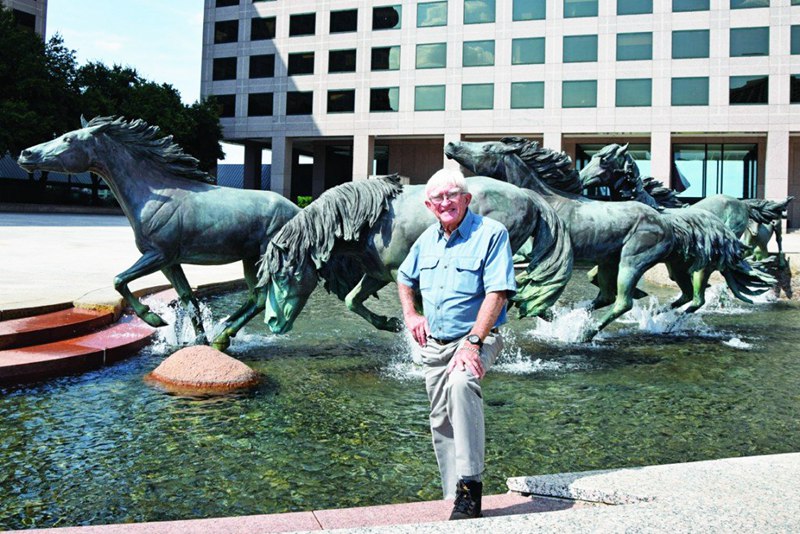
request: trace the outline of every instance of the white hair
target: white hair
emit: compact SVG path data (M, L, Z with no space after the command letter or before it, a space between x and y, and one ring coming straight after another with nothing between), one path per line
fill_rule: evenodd
M428 196L432 190L443 186L452 185L458 188L464 193L468 192L467 182L463 174L460 170L443 168L433 174L426 184L425 191L426 196Z

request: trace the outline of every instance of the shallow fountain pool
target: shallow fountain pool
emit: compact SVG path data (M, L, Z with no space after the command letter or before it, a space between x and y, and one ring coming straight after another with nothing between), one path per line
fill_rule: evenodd
M427 425L427 404L421 372L411 361L405 335L377 331L320 288L288 336L275 337L256 319L235 341L230 353L268 376L262 385L249 393L219 397L192 398L170 395L141 381L174 348L159 342L128 361L94 372L0 392L0 529L44 527L256 514L412 501L440 498L438 476ZM657 314L660 305L648 299L591 345L573 343L587 319L583 310L560 307L555 325L548 326L535 320L513 320L507 330L507 351L486 378L487 456L486 493L504 493L506 477L800 451L800 357L800 307L783 301L739 306L717 290L708 310L682 320L673 314ZM215 317L233 309L244 295L236 293L212 298L207 304ZM579 302L591 293L578 271L563 302ZM400 313L392 286L373 307L386 313ZM674 291L646 286L665 303Z

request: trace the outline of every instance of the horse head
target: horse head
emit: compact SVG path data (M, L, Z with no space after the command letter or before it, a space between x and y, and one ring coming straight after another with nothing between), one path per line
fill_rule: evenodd
M262 284L267 286L267 297L265 313L265 322L274 334L285 334L291 330L294 322L306 304L311 294L317 286L320 277L311 261L305 261L294 269L286 269L270 274L267 281L262 278Z
M619 199L623 198L627 199L635 198L642 187L639 169L633 158L628 152L628 145L610 144L593 155L589 163L581 171L580 175L585 188L594 187L608 187L611 191L613 197Z
M67 173L80 173L89 170L95 159L96 136L106 128L105 124L90 126L81 116L82 128L68 132L50 141L33 146L22 151L17 162L24 169L29 172L37 170Z
M448 159L453 159L476 175L487 176L503 179L506 175L506 163L505 159L507 155L518 153L530 141L517 137L506 137L499 141L483 142L468 142L448 143L445 148L445 154Z

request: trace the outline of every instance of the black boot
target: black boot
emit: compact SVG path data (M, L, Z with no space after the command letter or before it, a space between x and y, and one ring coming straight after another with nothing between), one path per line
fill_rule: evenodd
M482 517L481 512L482 482L478 481L469 481L459 480L457 484L456 495L453 511L451 512L450 520L468 519Z

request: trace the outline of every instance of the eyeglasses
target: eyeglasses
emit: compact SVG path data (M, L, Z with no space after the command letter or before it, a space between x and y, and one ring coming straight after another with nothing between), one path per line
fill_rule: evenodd
M437 205L442 203L445 199L449 201L452 201L464 193L459 189L454 189L428 198L433 203Z

